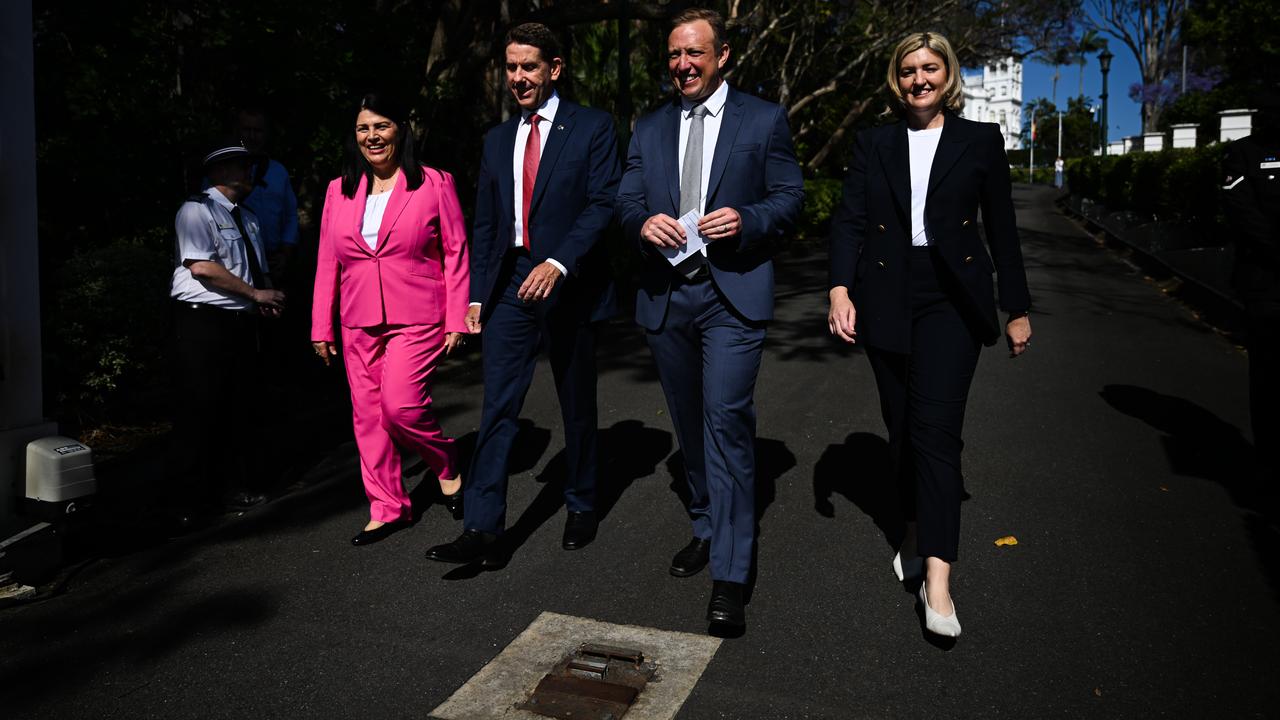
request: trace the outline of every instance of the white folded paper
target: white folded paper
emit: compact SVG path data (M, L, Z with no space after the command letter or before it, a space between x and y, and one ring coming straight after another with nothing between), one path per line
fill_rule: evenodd
M676 266L696 253L700 253L702 248L706 245L706 240L700 233L697 226L701 216L695 208L677 220L685 230L686 241L684 245L677 248L659 247L658 249L668 260L672 266Z

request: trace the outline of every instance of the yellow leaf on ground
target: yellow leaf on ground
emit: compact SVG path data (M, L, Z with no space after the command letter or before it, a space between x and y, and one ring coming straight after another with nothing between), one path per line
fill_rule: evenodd
M993 542L997 546L1013 546L1018 544L1018 540L1013 535L1001 537Z

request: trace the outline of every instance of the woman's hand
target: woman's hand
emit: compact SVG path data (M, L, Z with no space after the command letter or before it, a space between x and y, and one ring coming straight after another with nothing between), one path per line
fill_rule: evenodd
M831 289L829 293L830 305L828 317L829 330L834 335L848 343L856 343L856 310L853 303L848 295L848 288L839 286Z
M338 352L336 343L328 341L312 341L313 349L328 367L331 363L331 359L337 356Z
M1026 351L1029 347L1032 334L1029 317L1024 314L1020 316L1011 318L1008 322L1006 328L1006 338L1010 351L1010 357L1016 357Z
M446 355L450 354L465 343L465 334L457 332L449 332L445 334L444 347Z

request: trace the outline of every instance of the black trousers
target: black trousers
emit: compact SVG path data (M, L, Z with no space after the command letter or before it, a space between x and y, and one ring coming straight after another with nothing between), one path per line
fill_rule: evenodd
M518 433L519 417L542 347L549 351L551 367L564 424L566 467L564 498L568 512L594 511L597 480L597 376L595 358L596 327L580 317L579 308L559 304L553 307L522 302L516 294L535 265L526 251L511 249L506 254L499 279L505 290L491 311L482 329L484 394L481 419L475 449L466 484L464 527L497 534L506 528L508 464Z
M174 428L168 503L192 507L217 505L224 491L254 485L259 443L252 429L260 404L256 359L257 351L258 315L189 303L175 302Z
M918 555L953 562L957 559L963 482L961 473L962 429L967 396L982 345L952 298L959 298L954 279L931 248L913 248L911 255L911 351L905 354L868 347L867 352L877 383L883 415L888 431L892 465L899 487L904 520L917 522Z

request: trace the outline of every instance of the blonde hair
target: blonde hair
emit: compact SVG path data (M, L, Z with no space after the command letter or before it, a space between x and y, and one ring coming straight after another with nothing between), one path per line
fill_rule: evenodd
M958 112L962 110L964 103L962 74L957 56L948 40L940 34L933 32L910 33L896 45L887 69L887 83L891 100L889 110L898 114L906 109L906 102L899 84L898 77L903 59L908 55L922 49L927 49L941 57L947 72L947 81L942 90L942 108Z

